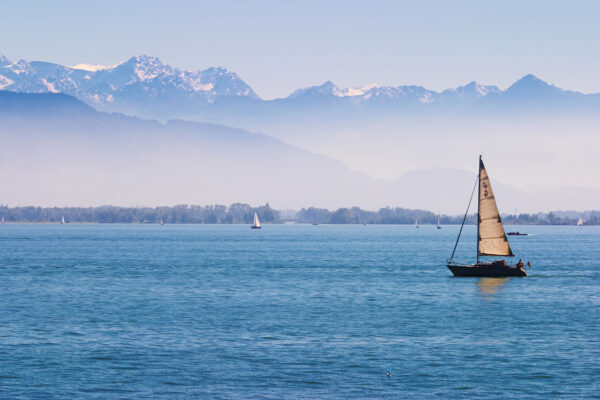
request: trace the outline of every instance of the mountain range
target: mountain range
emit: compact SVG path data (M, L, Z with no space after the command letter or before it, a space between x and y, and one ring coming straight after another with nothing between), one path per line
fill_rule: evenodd
M561 89L547 83L532 75L526 75L505 90L492 85L483 85L473 82L459 87L438 92L419 86L382 86L374 84L356 88L340 88L330 81L318 86L299 89L282 99L263 100L236 74L220 66L200 71L186 71L164 64L157 58L144 55L134 57L113 66L82 64L67 66L41 61L12 61L0 54L0 89L31 93L63 93L71 95L102 111L112 111L165 120L180 117L205 117L216 113L221 122L232 122L223 115L244 112L262 115L277 112L286 114L294 111L305 114L308 110L325 112L330 116L347 110L379 113L391 109L395 112L414 111L415 107L421 111L456 112L476 106L476 110L504 107L553 110L557 107L597 115L600 104L600 94L585 94Z
M3 153L0 169L0 180L7 189L1 201L14 205L139 205L208 204L227 204L236 201L258 204L269 202L278 208L359 206L372 209L388 206L397 206L455 214L464 211L474 180L474 172L443 168L433 168L409 171L392 180L377 179L352 169L336 159L315 153L262 134L215 124L173 120L164 123L116 113L100 112L71 96L51 93L31 94L0 91L0 137ZM523 191L494 179L494 187L502 212L524 212L571 208L580 210L596 208L600 201L600 190L580 187L555 188L550 191ZM490 174L501 168L488 166Z
M340 88L331 82L298 90L283 99L263 100L236 74L221 67L192 72L165 65L157 57L137 56L113 66L79 64L71 67L39 61L12 61L0 55L0 89L24 93L61 93L69 95L92 107L96 119L109 120L95 111L120 113L116 120L123 120L124 114L164 125L158 130L169 131L169 120L182 120L235 127L245 132L257 132L286 144L341 161L351 171L359 171L380 181L393 181L403 174L416 170L426 171L441 166L470 171L478 154L484 153L487 160L498 168L495 177L527 193L564 187L588 187L593 191L600 188L595 171L600 170L600 160L597 156L600 127L600 95L563 90L532 75L526 75L505 89L473 82L457 88L437 92L418 86L390 86L369 85L357 88ZM553 207L571 208L594 197L585 191L577 202L555 200L562 197L553 195L537 204L544 210L549 201L556 203ZM75 120L68 124L77 124L81 130L91 122ZM391 198L402 200L406 198L394 194ZM375 202L363 204L371 207L380 205ZM579 189L572 188L569 193L578 193ZM517 204L518 209L528 209Z
M212 103L217 98L225 96L258 98L251 88L234 73L228 71L224 68L211 68L201 71L185 71L163 64L157 57L137 56L114 66L79 64L71 67L40 61L28 62L24 60L12 62L0 54L0 89L31 93L63 93L71 95L95 107L107 110L142 114L159 110L167 104L169 108L185 105L203 105Z

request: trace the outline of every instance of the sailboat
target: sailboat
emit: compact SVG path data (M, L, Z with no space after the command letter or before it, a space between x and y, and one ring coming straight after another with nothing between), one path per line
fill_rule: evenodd
M161 226L164 225L162 216L160 219L160 224Z
M476 183L478 187L477 240L476 264L460 264L453 261L456 250L475 190L474 186L458 236L452 255L447 264L451 272L456 276L495 277L518 276L528 276L521 261L516 265L507 265L506 260L497 260L490 262L479 261L481 256L497 256L514 257L513 253L503 227L489 177L480 155L479 160L479 171Z
M576 225L578 226L582 226L583 225L583 221L581 217L580 217Z
M65 224L65 220L63 215L62 217L61 222L61 224Z
M419 228L418 222L418 218L416 218L415 221L415 228Z
M439 216L437 222L437 228L438 230L441 229L440 220Z
M260 221L258 217L257 212L255 212L254 215L253 223L251 227L253 229L261 229L261 226Z
M2 216L1 223L4 224L5 224L5 220L4 216Z

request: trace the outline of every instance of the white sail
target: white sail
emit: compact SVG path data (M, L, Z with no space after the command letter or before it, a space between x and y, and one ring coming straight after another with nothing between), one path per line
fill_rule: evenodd
M438 217L437 223L437 227L440 228L440 218Z
M254 214L253 226L256 227L261 227L260 221L256 212Z
M480 173L479 186L479 193L478 250L478 254L482 256L514 256L511 249L503 227L490 181L489 177L483 163L480 158L479 173Z
M583 225L583 221L581 217L580 217L577 223L577 226L581 226Z
M2 218L1 223L4 224L5 222L4 216L2 216Z
M418 222L418 217L415 221L415 227L418 228L419 227Z
M65 220L63 215L62 217L61 222L61 224L65 224Z

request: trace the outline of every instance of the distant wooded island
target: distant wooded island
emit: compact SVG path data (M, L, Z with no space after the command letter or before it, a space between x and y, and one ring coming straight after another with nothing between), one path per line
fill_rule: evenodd
M417 219L420 224L437 224L439 218L441 225L460 224L465 215L439 215L429 211L388 207L373 211L364 210L358 207L342 208L333 211L323 208L303 208L299 211L273 209L268 203L262 206L256 207L241 203L235 203L229 206L219 205L202 206L196 205L182 205L159 207L126 207L110 206L88 207L10 207L6 205L0 205L0 218L6 223L60 223L64 217L65 223L142 223L151 224L155 223L176 224L251 224L255 211L259 214L262 223L282 223L291 222L317 224L414 224ZM502 215L504 224L525 225L576 225L580 218L584 225L600 225L600 210L582 212L572 211L555 211L546 213ZM475 224L475 215L467 215L466 223Z

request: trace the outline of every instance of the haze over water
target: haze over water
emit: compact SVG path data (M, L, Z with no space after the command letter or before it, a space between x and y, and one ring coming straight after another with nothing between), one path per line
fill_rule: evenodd
M337 226L267 225L260 231L251 231L247 226L169 225L3 225L0 230L0 292L0 398L428 398L597 398L600 391L600 302L599 229L595 227L526 227L534 236L509 238L514 251L533 264L529 277L520 279L454 279L444 265L453 248L458 226L444 226L440 232L433 226ZM458 258L466 261L473 258L475 228L467 225Z

